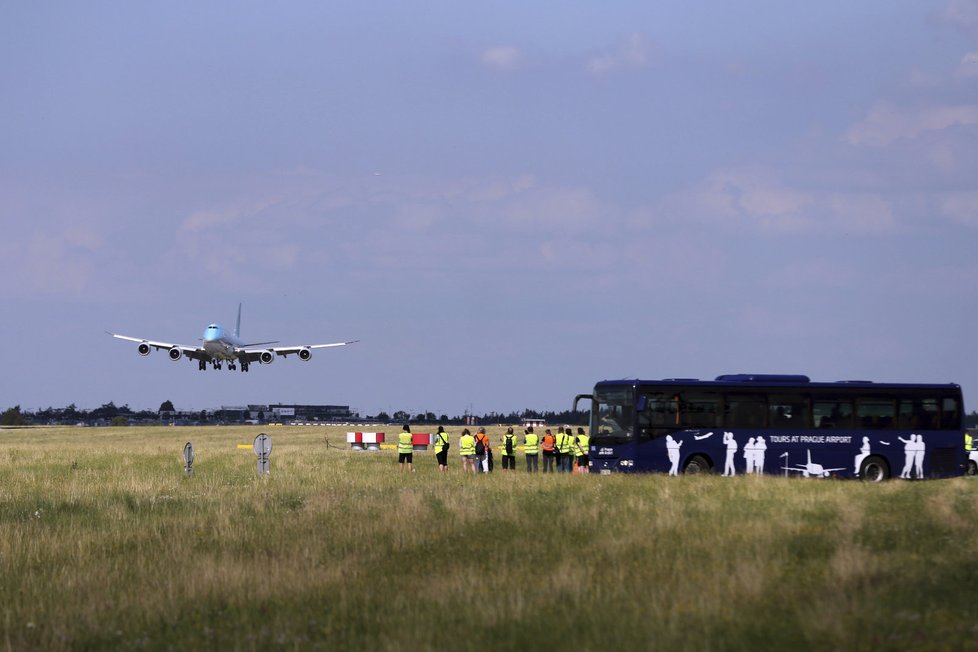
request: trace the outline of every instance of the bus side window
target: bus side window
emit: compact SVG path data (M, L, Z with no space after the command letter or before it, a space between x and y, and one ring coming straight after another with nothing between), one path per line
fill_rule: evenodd
M962 428L961 420L960 403L954 398L944 398L942 402L941 419L941 429L956 430Z
M652 438L659 436L675 429L678 416L677 409L678 404L675 395L659 393L657 394L642 395L639 400L639 405L644 407L638 414L639 435L646 438Z
M799 429L811 427L807 398L803 396L783 396L771 395L769 398L768 415L770 428L792 428Z
M684 392L680 397L679 404L680 408L679 419L679 425L687 427L713 428L717 427L720 411L720 398L719 394Z
M898 421L898 428L904 430L937 430L940 422L940 411L937 398L926 399L901 399Z
M761 428L765 426L767 409L766 397L758 395L730 394L726 396L724 419L724 426L732 428Z
M896 411L895 406L895 401L887 399L863 398L857 400L857 419L858 427L869 429L891 429L895 424Z
M852 427L852 402L845 400L816 400L813 407L814 423L815 427L819 428L848 429Z

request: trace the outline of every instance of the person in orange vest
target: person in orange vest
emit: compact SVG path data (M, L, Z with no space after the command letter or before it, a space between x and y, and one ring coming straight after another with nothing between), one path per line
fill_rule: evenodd
M541 449L543 452L543 473L555 472L555 444L556 440L550 429L546 429L541 444Z
M488 473L490 469L491 448L488 435L486 433L484 427L480 427L475 437L475 450L476 458L475 467L477 473Z

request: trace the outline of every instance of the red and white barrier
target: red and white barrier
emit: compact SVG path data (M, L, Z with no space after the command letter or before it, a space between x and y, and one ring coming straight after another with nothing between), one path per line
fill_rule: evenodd
M431 433L412 433L412 443L414 451L426 451L431 444Z
M384 443L385 439L385 433L381 432L347 432L347 441L353 450L359 450L380 451L380 444Z

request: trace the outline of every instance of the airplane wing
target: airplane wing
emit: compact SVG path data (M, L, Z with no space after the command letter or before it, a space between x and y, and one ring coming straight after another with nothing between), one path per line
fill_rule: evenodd
M147 355L152 347L157 350L179 351L181 355L185 356L191 359L208 361L212 358L200 347L148 340L144 338L138 338L112 333L107 331L105 332L115 338L138 343L138 350L141 355ZM172 359L175 354L171 354Z
M312 354L311 350L316 349L343 346L359 342L359 340L345 342L281 347L274 347L258 349L238 349L236 352L239 359L251 362L260 362L266 364L270 363L274 358L279 356L284 357L295 354L302 360L306 361L310 359Z

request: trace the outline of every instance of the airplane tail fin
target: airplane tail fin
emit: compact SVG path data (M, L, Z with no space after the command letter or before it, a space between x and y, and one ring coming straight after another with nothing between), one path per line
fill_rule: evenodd
M236 323L233 335L236 337L240 337L241 308L242 305L239 301L239 304Z

